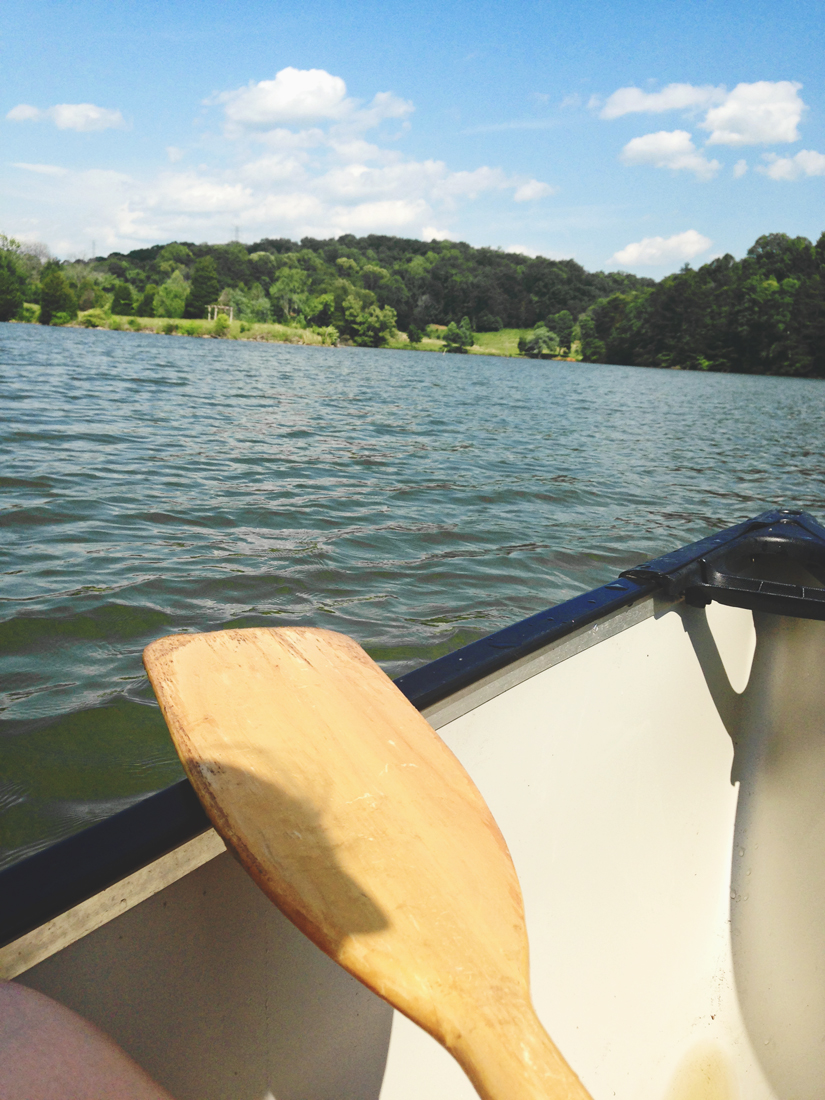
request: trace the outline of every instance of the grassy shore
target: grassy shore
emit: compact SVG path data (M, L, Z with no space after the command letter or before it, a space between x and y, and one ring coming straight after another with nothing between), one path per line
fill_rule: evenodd
M80 314L68 327L79 327L208 338L219 338L284 343L311 346L328 346L336 342L337 332L332 328L305 328L275 323L251 323L235 321L227 323L224 316L218 321L109 316L100 310L90 310ZM477 333L472 347L468 349L470 354L515 357L519 356L518 339L529 333L530 329L503 329L497 332ZM444 342L437 338L446 326L431 326L432 336L426 336L417 344L411 345L405 333L400 332L387 346L393 349L444 352ZM581 358L576 353L578 349L574 347L574 358Z

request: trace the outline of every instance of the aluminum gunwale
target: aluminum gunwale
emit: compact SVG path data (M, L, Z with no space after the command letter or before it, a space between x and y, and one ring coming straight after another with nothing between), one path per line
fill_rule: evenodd
M104 890L212 827L187 780L183 780L102 821L0 871L0 946L6 945ZM825 554L825 531L807 514L787 510L768 512L629 571L605 585L540 612L451 653L397 679L395 683L419 710L427 709L546 647L667 587L669 580L703 558L731 549L734 543L765 529L783 527L783 538L816 542Z

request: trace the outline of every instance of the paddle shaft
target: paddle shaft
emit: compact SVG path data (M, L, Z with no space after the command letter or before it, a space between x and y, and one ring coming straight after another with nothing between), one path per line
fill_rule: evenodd
M590 1095L543 1028L530 1003L526 1002L512 1007L505 1021L500 1017L494 1022L476 1025L457 1045L447 1047L466 1072L482 1100L591 1100Z

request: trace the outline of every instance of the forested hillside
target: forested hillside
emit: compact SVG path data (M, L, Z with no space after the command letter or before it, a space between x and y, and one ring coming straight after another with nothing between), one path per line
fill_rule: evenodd
M825 377L825 233L814 246L807 238L772 234L760 237L740 262L728 254L693 271L688 267L653 286L611 295L592 305L579 322L583 358L595 362L729 372Z
M0 237L0 320L36 320L45 324L66 324L81 314L81 324L114 323L118 317L203 318L210 304L232 306L235 319L248 325L272 322L325 333L324 338L375 346L389 343L399 327L415 345L430 325L450 326L447 351L472 345L474 333L490 333L505 328L523 331L518 350L529 356L547 358L575 348L591 362L671 368L825 377L825 233L814 246L807 238L772 234L759 238L740 262L728 254L694 270L689 267L658 282L624 273L589 273L573 260L549 260L451 242L425 242L385 236L344 236L332 241L265 239L252 245L172 243L86 261L56 262L44 250Z
M178 242L58 266L80 309L107 306L120 315L204 317L205 306L220 299L235 306L235 314L254 320L336 325L346 329L346 307L392 309L401 330L460 322L466 316L476 332L494 331L503 327L526 328L565 309L575 317L600 298L654 283L625 273L589 273L573 260L555 261L446 241L425 242L386 236L344 236L334 240L262 240L250 246L235 242L220 246ZM41 302L39 280L30 277L22 291L25 302Z

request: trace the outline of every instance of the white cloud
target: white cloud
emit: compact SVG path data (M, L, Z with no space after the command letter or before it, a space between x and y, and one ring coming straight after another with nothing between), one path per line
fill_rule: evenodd
M767 175L774 180L793 181L803 176L825 176L825 155L811 150L802 150L792 157L780 157L776 154L772 153L763 154L764 158L768 162L768 166L759 166L757 170Z
M184 212L191 215L215 212L236 213L247 209L255 199L250 188L239 183L210 179L192 172L164 176L145 195L148 206L170 212Z
M525 246L516 244L507 247L504 251L507 253L513 253L523 255L529 258L536 258L537 254L534 250L532 250Z
M734 177L738 179L748 172L748 166L747 162L744 158L740 158L734 166L733 171Z
M396 199L367 203L362 203L352 207L340 206L334 208L328 213L336 233L357 231L364 232L370 231L373 226L378 225L389 231L409 228L421 223L421 218L431 212L425 200Z
M722 104L709 110L700 127L711 132L707 144L719 144L735 146L794 142L799 139L798 125L806 106L798 94L801 84L788 81L760 81L753 83L740 83L727 96Z
M449 201L458 197L477 198L480 193L492 190L502 190L514 185L514 181L510 179L502 169L484 166L471 171L448 172L443 162L424 162L428 165L435 163L439 164L440 177L435 186L435 191L438 197Z
M307 174L303 157L270 155L242 165L239 171L245 180L255 184L268 185L290 181L297 182L305 178Z
M321 128L313 128L294 131L284 128L276 128L265 132L254 135L256 141L272 149L278 150L293 149L309 149L324 144L327 135Z
M710 85L696 86L684 83L671 83L660 91L648 93L636 87L628 87L620 88L607 98L600 112L600 117L604 119L614 119L630 113L660 113L666 111L705 108L724 99L726 92L724 86L715 87ZM600 101L594 97L591 101L591 107L600 106Z
M448 240L457 240L455 234L445 230L441 230L433 226L424 226L421 235L423 241L428 241L435 240L439 241Z
M351 113L347 114L339 125L339 130L353 129L359 131L371 129L388 119L403 119L413 112L414 108L411 102L402 99L389 92L383 92L376 94L367 106L354 108Z
M50 239L63 252L83 250L91 238L109 249L127 250L149 241L176 239L226 240L236 225L245 241L265 236L332 237L345 232L385 232L450 240L452 218L461 208L484 197L524 202L551 194L551 185L484 164L471 170L453 171L441 160L411 160L382 140L368 140L385 120L406 118L413 106L391 93L380 92L365 104L347 97L344 82L322 70L286 70L267 81L210 99L225 121L224 137L212 138L210 163L186 168L176 165L182 151L176 146L165 149L166 168L134 177L28 166L27 203L39 203L42 216L31 224L31 233ZM47 177L63 171L60 181Z
M63 176L67 174L67 169L59 166L46 164L26 163L19 162L13 164L12 167L42 175L51 176Z
M69 129L79 131L97 131L113 128L124 128L126 124L119 110L106 109L87 103L79 104L60 104L49 109L49 115L59 129Z
M37 121L43 117L43 112L37 108L28 104L19 104L13 108L7 113L6 118L12 121Z
M175 146L170 145L166 147L167 157L171 163L175 163L179 161L183 158L184 154L183 150Z
M798 94L802 84L789 81L759 81L751 83L740 83L730 92L723 86L674 83L657 92L645 92L637 87L618 88L604 103L597 97L591 97L591 109L600 109L600 118L613 119L632 113L660 113L665 111L706 109L705 117L699 125L710 133L707 143L735 146L792 142L799 139L798 125L806 106Z
M49 119L60 129L69 129L82 132L97 131L113 128L123 128L127 125L120 111L101 107L88 103L61 104L42 110L27 104L19 104L7 113L6 118L12 121L38 121Z
M223 103L226 118L231 122L247 126L271 126L280 123L299 123L322 119L338 118L345 110L346 85L342 79L320 69L300 70L288 67L276 73L275 79L249 83L246 87L220 93L208 102Z
M640 242L632 243L613 255L612 260L624 265L633 266L655 266L669 264L679 261L688 261L708 249L713 242L709 239L692 229L668 238L658 237L643 238Z
M698 151L693 143L689 132L682 130L656 132L632 139L622 150L621 159L626 165L651 165L676 171L683 170L691 171L700 179L706 180L712 178L722 166L715 160L709 161L702 152Z
M557 189L552 187L546 183L532 179L517 188L514 194L514 200L517 202L524 202L537 200L554 194Z
M221 104L224 109L227 137L239 137L248 131L276 127L271 140L276 142L284 140L283 126L325 122L337 123L336 134L340 142L373 128L388 119L405 119L413 110L413 105L390 92L378 92L366 107L358 100L347 97L345 80L322 69L301 70L289 66L279 71L274 79L248 83L246 87L219 93L207 100L205 104Z

